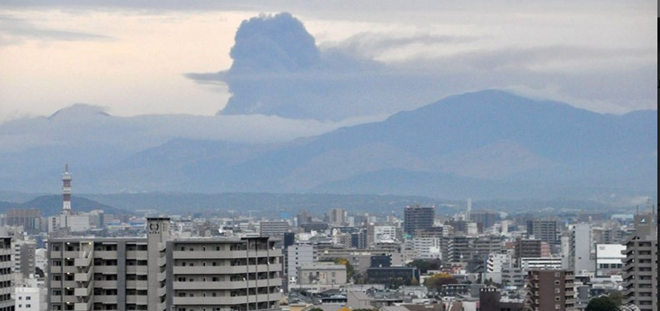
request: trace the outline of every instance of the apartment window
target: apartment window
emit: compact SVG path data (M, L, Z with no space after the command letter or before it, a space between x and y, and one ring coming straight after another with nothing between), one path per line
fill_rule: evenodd
M555 301L560 301L560 297L559 296L555 296Z
M555 288L555 293L558 294L560 293L560 289L559 288Z
M558 280L557 280L554 282L555 286L559 286L560 285L560 281Z
M26 304L26 308L31 308L31 305L30 304Z
M28 300L31 300L31 296L27 296L26 299L26 300L30 301Z

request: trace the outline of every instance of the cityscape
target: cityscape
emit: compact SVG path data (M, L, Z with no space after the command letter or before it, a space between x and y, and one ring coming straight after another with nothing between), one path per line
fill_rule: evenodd
M472 209L472 199L467 199L466 208L452 215L438 215L435 206L411 205L384 217L338 209L323 212L303 210L287 219L267 219L258 215L208 218L177 215L113 215L100 210L79 213L72 204L72 175L67 164L62 177L62 199L61 214L42 217L40 209L11 209L2 215L2 310L155 310L204 311L291 310L381 310L385 311L448 310L595 310L593 304L612 305L623 310L655 310L658 302L657 235L658 210L650 202L633 213L588 212L564 214L550 217Z
M657 1L375 0L193 0L189 1L1 0L0 9L0 311L659 311L660 275L658 267L658 85L658 30Z

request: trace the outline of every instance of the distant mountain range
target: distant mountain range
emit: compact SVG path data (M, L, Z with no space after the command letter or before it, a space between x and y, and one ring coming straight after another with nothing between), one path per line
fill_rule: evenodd
M5 213L10 209L14 209L18 208L23 209L40 209L43 216L48 216L60 214L62 210L62 195L44 195L42 196L38 196L28 201L22 203L8 202L0 201L0 213ZM75 211L84 212L88 212L92 210L104 210L105 213L112 214L127 214L132 213L127 210L118 209L83 197L73 196L71 203L75 208Z
M437 198L588 198L617 201L657 195L657 111L637 111L621 116L601 114L575 108L565 103L534 100L495 90L456 95L415 110L397 113L383 121L342 128L318 136L274 144L244 143L177 138L159 144L121 153L110 150L100 140L97 145L79 146L79 151L100 158L74 168L74 186L95 193L161 191L218 193L229 192L359 193L421 195ZM23 191L30 189L44 190L44 174L29 174L23 180L0 178L0 189ZM12 170L34 172L39 163L19 160L35 150L1 154L0 158L11 158ZM47 182L58 184L59 168L51 168ZM43 157L62 151L53 147L38 150Z

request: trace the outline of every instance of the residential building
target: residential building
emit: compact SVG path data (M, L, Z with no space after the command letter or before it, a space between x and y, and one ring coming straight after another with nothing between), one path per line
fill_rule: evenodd
M295 244L288 247L286 251L284 270L284 274L288 277L289 282L297 282L298 276L298 267L306 263L312 263L317 261L316 249L313 245L309 244Z
M658 302L658 268L657 264L658 254L657 225L657 218L651 214L635 215L635 233L626 240L624 253L625 257L623 264L623 274L624 286L623 295L625 304L633 304L643 311L657 310Z
M12 297L13 292L12 277L12 266L13 268L12 255L13 250L12 248L11 237L2 236L4 237L0 237L0 311L14 311L15 307Z
M167 302L168 310L192 311L199 310L239 310L237 311L275 309L282 296L280 289L282 285L282 251L267 237L235 238L196 238L176 239L166 242L167 263Z
M143 310L156 311L175 310L179 311L226 310L261 310L274 309L281 298L282 253L268 237L215 237L176 239L170 237L170 218L149 218L147 224L147 238L69 238L53 239L49 241L48 310Z
M411 236L415 236L416 230L424 230L433 227L435 215L435 207L407 206L404 210L404 233Z
M525 307L530 310L543 311L552 311L556 310L563 311L572 311L577 310L575 304L574 273L570 270L530 270L527 275L526 286Z
M592 237L591 224L587 223L574 224L570 231L569 268L573 269L576 275L583 275L593 273L595 272L595 259L592 254L594 242Z
M553 218L551 219L536 219L527 221L527 235L536 239L541 240L553 245L559 244L559 232L557 224L558 220Z

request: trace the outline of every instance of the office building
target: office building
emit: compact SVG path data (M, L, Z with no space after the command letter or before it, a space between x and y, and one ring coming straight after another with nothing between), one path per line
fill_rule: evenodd
M263 221L259 223L260 236L265 237L272 237L276 238L281 239L283 238L285 233L287 233L290 229L288 222L284 221Z
M657 224L655 215L649 214L635 215L635 233L626 240L624 253L625 257L623 264L623 274L624 286L623 295L625 304L633 304L643 311L657 310L658 302L658 273L657 261L658 255Z
M435 216L435 207L407 206L404 210L404 233L411 236L414 236L417 230L424 230L433 227Z
M624 251L625 253L626 246L621 244L596 244L595 250L596 276L601 276L620 275L622 272L623 262L625 258Z
M572 311L577 310L575 307L574 275L573 271L567 270L532 270L527 273L526 287L525 306L528 310L547 311L552 311L556 310L563 311Z
M347 270L345 265L331 263L329 262L317 262L315 263L305 263L298 267L298 274L299 278L298 285L344 285L347 281Z

